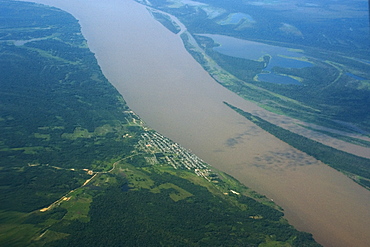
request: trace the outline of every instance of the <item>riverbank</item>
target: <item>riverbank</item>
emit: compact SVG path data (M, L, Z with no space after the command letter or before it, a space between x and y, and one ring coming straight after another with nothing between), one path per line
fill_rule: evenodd
M260 110L257 106L244 100L217 84L187 52L178 36L170 32L152 18L146 8L130 0L119 1L114 0L103 3L99 1L62 1L38 0L37 2L56 6L71 13L79 20L90 49L94 52L105 75L119 91L132 109L153 128L192 151L208 163L230 174L248 186L269 197L285 209L286 218L299 229L313 233L316 240L326 246L368 246L370 242L368 233L370 218L370 193L345 176L286 144L262 130L233 111L222 103L226 101L246 111Z

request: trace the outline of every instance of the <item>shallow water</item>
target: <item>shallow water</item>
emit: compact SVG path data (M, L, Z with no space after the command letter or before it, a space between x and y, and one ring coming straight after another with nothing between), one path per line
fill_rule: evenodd
M253 41L239 39L223 35L207 34L198 34L201 36L212 38L215 43L220 45L212 49L225 55L253 60L258 60L267 55L271 57L267 67L263 70L271 72L269 73L263 73L258 75L259 80L272 83L285 84L300 84L299 81L290 77L276 74L272 70L275 66L289 68L300 68L313 66L310 62L303 60L304 54L287 48L275 46Z
M316 240L326 246L346 247L351 246L370 246L370 236L367 231L370 227L370 192L359 186L347 177L284 143L239 115L222 103L226 101L246 111L262 112L259 107L242 99L216 83L186 51L179 37L166 29L153 19L144 7L130 0L112 0L108 1L90 0L37 0L37 2L50 4L70 12L79 20L90 48L94 52L105 75L124 97L128 104L148 125L192 151L208 163L230 174L248 186L272 199L285 209L286 218L299 229L313 233ZM276 121L284 121L275 116Z
M205 36L213 39L215 43L219 44L219 46L215 47L214 50L226 55L248 59L257 60L266 55L270 55L272 58L267 68L268 70L275 66L285 67L290 68L300 68L313 66L310 62L296 59L302 59L305 54L298 52L290 50L292 49L270 45L258 42L239 39L223 35L207 34L200 34L201 36Z
M300 82L299 81L287 76L285 76L273 73L265 73L261 74L258 74L258 80L260 81L264 81L272 83L283 84L298 84L299 86Z

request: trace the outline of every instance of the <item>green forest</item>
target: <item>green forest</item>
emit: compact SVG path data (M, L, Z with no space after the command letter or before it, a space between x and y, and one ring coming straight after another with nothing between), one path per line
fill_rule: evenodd
M299 232L287 223L280 208L268 199L247 188L231 177L205 164L206 168L204 177L198 176L193 171L181 168L176 169L166 162L156 162L155 157L175 156L175 154L151 153L139 147L139 142L148 129L136 115L129 109L124 100L103 75L93 54L88 48L77 21L69 14L58 9L30 3L0 0L0 74L1 78L0 109L0 246L212 246L319 246L309 233Z

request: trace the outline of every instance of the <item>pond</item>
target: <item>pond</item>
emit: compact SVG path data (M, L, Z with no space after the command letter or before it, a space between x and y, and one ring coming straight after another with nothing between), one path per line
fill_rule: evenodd
M194 153L217 169L223 170L249 187L273 199L276 203L284 208L284 213L291 224L302 230L313 233L316 240L326 246L346 247L351 246L370 246L369 225L370 192L360 186L344 175L293 148L261 129L232 110L222 102L226 101L246 111L265 116L270 120L299 128L294 120L267 112L251 102L241 98L213 80L185 49L182 40L164 27L151 16L146 7L138 4L131 0L111 0L107 1L93 0L86 1L66 0L61 1L49 0L31 0L52 5L68 10L78 18L90 49L94 52L105 75L123 96L128 105L150 126Z
M313 66L312 65L305 56L302 50L293 49L275 46L257 42L239 39L223 35L203 34L198 35L212 38L215 43L220 45L213 48L216 51L225 55L252 60L260 60L264 56L268 55L271 58L269 63L265 70L271 73L258 74L258 78L261 80L273 83L288 84L300 84L299 81L287 76L276 74L270 70L275 66L287 68L300 68Z
M267 81L272 83L285 84L295 84L299 85L300 83L299 81L290 77L273 73L262 73L258 75L258 80L261 81Z
M366 80L366 78L361 77L348 72L347 71L346 75L351 77L357 80Z

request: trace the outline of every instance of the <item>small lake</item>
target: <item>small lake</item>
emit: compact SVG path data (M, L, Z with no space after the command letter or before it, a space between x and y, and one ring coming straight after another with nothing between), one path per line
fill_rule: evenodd
M104 74L123 96L128 105L150 126L194 153L212 166L226 172L256 191L274 199L277 204L283 207L287 220L299 229L313 233L316 240L326 246L346 247L350 246L368 247L370 242L369 228L370 216L370 192L360 186L344 175L286 144L258 127L222 103L226 101L245 111L254 113L266 117L270 120L299 128L292 119L266 112L251 102L241 98L213 80L185 49L181 39L152 18L146 7L138 4L132 0L91 0L87 1L65 0L27 0L45 3L68 10L78 18L90 48L95 54Z
M347 71L346 75L351 77L357 80L366 80L366 78L361 77L348 72Z
M284 84L295 84L300 85L300 82L290 77L277 74L273 73L261 73L263 74L258 74L258 80L261 81L265 81L273 83Z
M264 56L269 55L271 58L269 63L265 70L272 73L260 74L257 77L261 80L273 83L286 84L300 84L300 82L290 77L276 74L271 71L272 68L276 66L288 68L300 68L313 66L311 62L305 61L305 56L303 52L299 50L295 50L288 48L275 46L257 42L239 39L223 35L203 34L198 35L212 38L215 43L219 44L219 46L212 48L216 51L222 54L235 57L253 60L259 60Z

